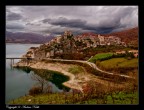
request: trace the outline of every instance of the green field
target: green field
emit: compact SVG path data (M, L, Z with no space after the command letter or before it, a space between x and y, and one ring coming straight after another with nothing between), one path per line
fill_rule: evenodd
M68 73L69 72L75 75L82 73L84 73L84 71L82 67L77 65L74 65L68 69Z
M101 61L99 65L106 69L111 68L111 69L118 68L133 68L138 67L138 58L134 58L129 60L125 58L113 58L108 60L102 61Z
M9 104L138 104L138 92L131 93L119 92L120 93L115 93L104 95L102 96L104 97L98 98L88 98L88 99L83 97L83 95L73 94L75 95L68 93L70 94L62 93L45 94L44 94L33 96L29 96L31 95L24 96L9 102Z
M89 62L93 62L94 63L98 60L103 60L110 59L113 55L113 53L101 53L97 54L93 57L88 60Z

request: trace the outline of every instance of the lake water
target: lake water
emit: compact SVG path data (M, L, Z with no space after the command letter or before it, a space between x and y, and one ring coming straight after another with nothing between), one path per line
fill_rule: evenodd
M28 94L29 89L34 86L37 82L35 81L31 78L31 74L35 73L32 71L29 73L27 73L27 72L20 69L15 69L17 68L12 69L10 65L11 64L11 60L7 59L6 62L6 81L5 79L6 85L6 93L5 97L6 103L11 100L15 99L21 96L25 96L23 95ZM6 44L6 58L11 57L20 57L25 54L30 47L37 47L41 44L17 44L10 43ZM62 88L60 88L54 84L54 80L53 82L52 80L48 82L52 87L52 92L61 92L63 91ZM57 79L55 78L57 77L61 78L63 76L61 75L57 75L55 74L53 79ZM14 60L14 63L18 62L20 60Z

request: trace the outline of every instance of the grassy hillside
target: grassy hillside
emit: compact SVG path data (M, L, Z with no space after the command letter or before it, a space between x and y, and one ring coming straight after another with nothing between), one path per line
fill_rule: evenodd
M100 62L100 66L102 66L107 69L110 68L112 69L117 68L122 68L120 67L124 68L131 67L135 68L133 67L138 67L138 59L136 58L130 60L123 58L113 58L108 60L102 61Z
M112 57L113 53L101 53L97 54L93 57L88 60L89 62L93 62L94 63L98 60L104 60L108 59Z
M125 74L133 75L137 75L138 71L138 58L129 59L123 58L113 58L111 59L99 62L96 63L98 67L102 69L103 70L112 72L116 73Z
M64 93L58 93L48 94L44 94L33 96L27 95L29 96L24 96L10 102L8 103L11 104L138 104L138 92L130 93L132 92L127 93L123 92L117 92L119 93L115 93L104 95L101 97L97 98L91 97L93 98L88 98L88 99L82 95L74 94L75 95L68 93L70 94Z
M74 65L68 69L69 72L75 75L77 74L81 74L84 73L84 69L80 66Z

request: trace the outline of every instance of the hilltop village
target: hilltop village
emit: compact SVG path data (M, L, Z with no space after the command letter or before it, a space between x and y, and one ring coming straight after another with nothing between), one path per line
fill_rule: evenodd
M48 42L39 46L40 47L31 47L26 54L27 55L23 55L23 57L28 57L33 58L37 60L45 58L62 58L62 55L66 55L71 54L71 55L75 53L79 53L83 54L83 50L87 49L88 48L96 48L102 46L113 46L111 45L118 46L127 46L126 43L121 41L121 38L114 36L110 36L106 37L99 34L97 34L99 35L90 33L74 36L73 35L71 31L65 31L63 35L55 37L55 38Z

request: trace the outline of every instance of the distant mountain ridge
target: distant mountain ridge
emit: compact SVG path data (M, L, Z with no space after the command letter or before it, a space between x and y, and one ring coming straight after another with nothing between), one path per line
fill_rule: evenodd
M20 32L14 33L6 31L6 43L44 43L49 41L53 39L54 37L52 35L46 36L44 36L40 34L28 33L24 33Z
M7 42L16 43L45 43L50 41L55 38L53 35L46 36L40 35L42 34L27 33L23 33L17 32L19 33L14 33L6 31L6 42L9 43ZM136 28L133 28L117 32L115 32L107 34L99 34L102 35L106 37L111 36L115 36L121 38L121 40L127 44L132 45L138 46L138 27L134 27ZM79 37L83 39L84 38L90 36L88 37L93 37L98 36L98 33L86 32L88 33L82 33L78 35L74 36L75 37Z

